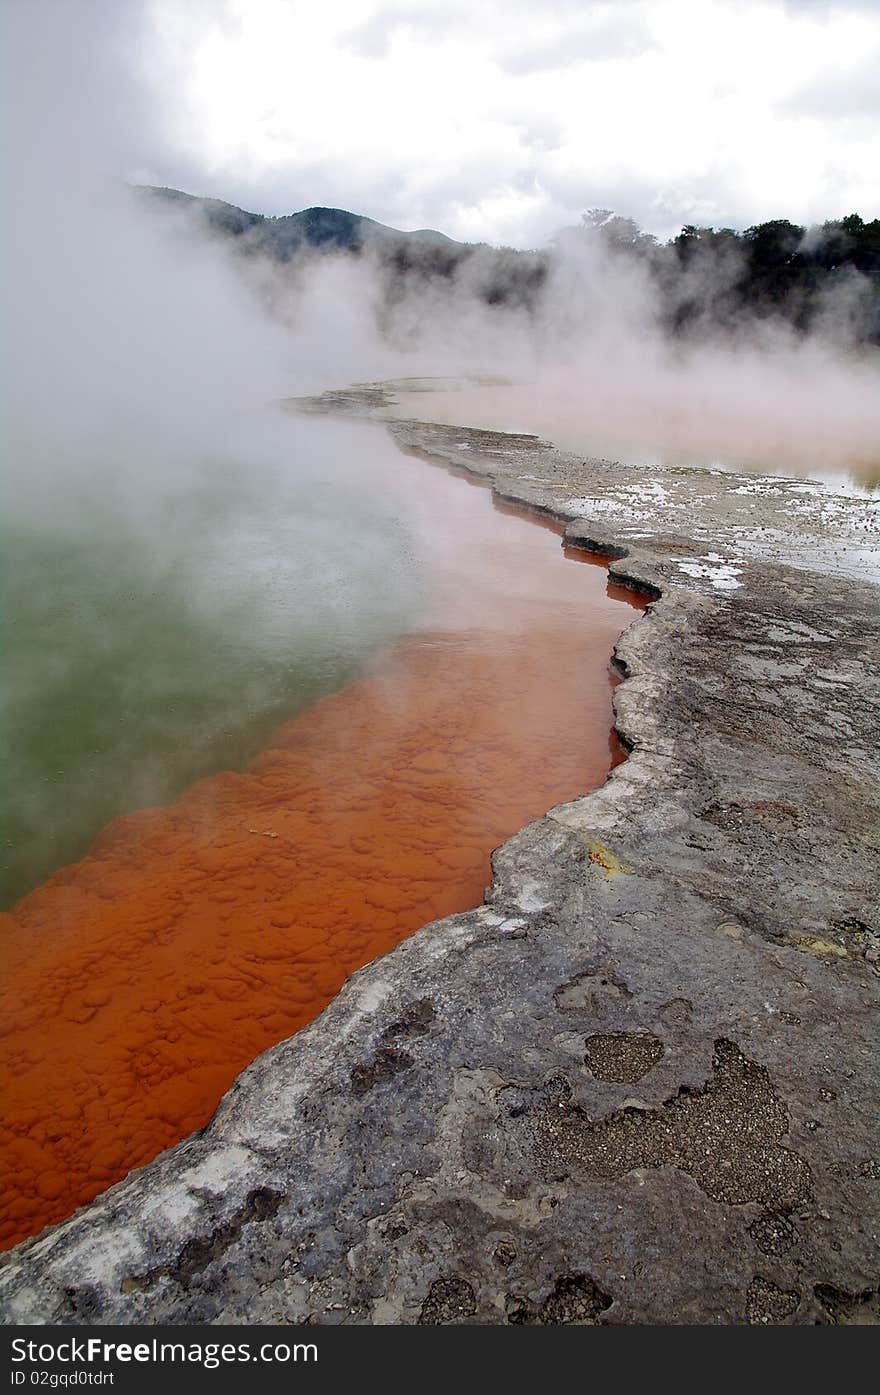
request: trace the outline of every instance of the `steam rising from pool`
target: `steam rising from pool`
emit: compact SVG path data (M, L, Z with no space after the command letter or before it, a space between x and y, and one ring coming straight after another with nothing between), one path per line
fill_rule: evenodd
M0 708L3 750L15 798L3 839L7 900L83 850L99 826L122 809L167 799L198 774L248 759L274 721L343 683L386 640L414 625L424 602L415 566L426 532L445 526L386 489L371 439L322 422L282 418L267 403L359 379L481 371L518 378L519 386L473 397L465 414L515 429L525 427L602 454L762 463L812 473L849 468L873 479L880 428L877 354L847 348L847 301L829 305L821 335L797 340L777 325L742 323L734 340L685 350L662 335L649 281L634 263L571 237L561 240L547 285L534 308L485 304L485 261L477 256L449 283L401 281L389 305L380 306L378 270L372 258L322 258L295 269L241 258L190 218L164 215L118 181L144 127L159 130L167 118L151 80L158 52L148 6L40 5L8 6L7 96L19 135L10 152L3 234L8 354L3 376L6 485L2 525L7 679Z

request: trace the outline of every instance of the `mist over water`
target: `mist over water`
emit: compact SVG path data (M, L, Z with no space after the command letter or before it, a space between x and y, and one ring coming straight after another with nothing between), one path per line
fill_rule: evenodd
M485 304L481 257L442 286L401 281L388 301L375 258L326 257L285 269L240 257L191 217L150 208L117 178L140 127L165 119L149 83L146 8L32 4L9 7L6 99L13 118L3 252L7 338L4 368L3 646L7 676L0 701L0 736L10 790L2 841L5 902L84 850L103 823L123 810L170 799L194 777L248 760L277 721L346 682L383 643L417 626L427 603L419 557L452 521L426 517L415 490L385 487L381 452L364 429L282 415L271 403L301 393L409 374L492 373L516 384L432 399L428 416L539 432L575 449L661 464L668 459L875 480L880 429L878 352L852 349L846 330L847 305L830 306L820 333L798 340L780 326L743 324L734 340L684 349L663 335L649 282L630 262L564 238L537 309Z
M774 420L756 424L754 417L739 417L734 403L720 404L714 411L696 389L688 402L679 401L674 392L644 395L629 404L617 397L612 405L594 374L581 378L562 370L542 376L505 381L445 378L427 379L415 390L404 380L394 386L392 416L422 418L454 425L535 434L568 451L595 458L615 460L659 471L679 467L810 478L847 492L872 492L880 487L880 458L873 446L873 369L864 366L865 393L858 393L858 372L843 385L853 400L853 413L841 431L834 407L817 397L809 414L792 405L787 418L784 400L774 399ZM723 387L720 378L714 389L719 397Z
M195 777L249 760L274 724L348 680L368 654L412 624L421 603L412 525L400 500L382 494L382 465L368 438L343 425L292 419L271 404L285 395L326 384L326 366L345 324L306 315L299 338L271 316L224 252L186 219L152 218L126 186L110 176L114 105L107 70L119 35L106 6L16 7L5 16L23 72L10 72L7 96L29 137L10 152L10 214L3 222L4 303L7 321L3 382L4 491L0 538L2 556L4 681L0 698L0 748L7 776L0 857L4 905L62 864L82 855L104 822L129 809L170 799ZM95 93L77 85L93 57ZM378 370L390 359L358 357Z
M116 505L96 504L92 515L46 521L6 518L0 535L4 558L4 652L8 669L2 697L3 756L10 795L4 807L4 899L7 903L59 866L81 855L104 822L130 808L167 801L190 781L220 767L238 768L255 754L275 724L348 680L378 647L417 622L423 598L416 562L418 547L403 507L382 499L381 465L366 458L363 434L346 427L278 420L275 457L256 457L244 444L189 470L157 514L154 533Z
M424 372L451 378L445 395L442 382L431 383L431 396L402 397L400 413L503 430L536 432L569 449L645 465L683 464L795 474L871 487L880 482L880 348L857 340L859 315L846 291L827 300L824 315L810 333L796 333L784 319L744 313L726 332L705 325L697 337L677 337L664 327L663 309L646 268L624 252L573 235L558 241L546 283L534 307L486 308L477 297L478 277L472 268L443 293L403 287L388 321L391 339L418 349ZM467 371L486 379L477 388L461 379ZM712 301L711 287L703 287L704 299Z

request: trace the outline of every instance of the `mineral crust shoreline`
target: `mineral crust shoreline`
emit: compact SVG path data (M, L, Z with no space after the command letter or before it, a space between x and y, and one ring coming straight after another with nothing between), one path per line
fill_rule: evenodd
M498 496L562 520L567 542L615 557L609 575L656 598L616 645L615 723L631 754L600 790L554 809L497 849L484 906L430 925L354 975L318 1020L261 1056L239 1076L207 1126L64 1222L7 1253L0 1268L0 1314L6 1323L626 1324L873 1323L878 1322L877 1075L880 613L877 588L834 570L833 551L845 545L819 520L806 550L804 518L782 491L758 501L765 554L736 545L739 476L683 479L671 532L669 499L638 507L639 472L567 455L528 437L411 422L387 423L399 446L487 479ZM388 395L373 386L308 404L313 409L379 415Z

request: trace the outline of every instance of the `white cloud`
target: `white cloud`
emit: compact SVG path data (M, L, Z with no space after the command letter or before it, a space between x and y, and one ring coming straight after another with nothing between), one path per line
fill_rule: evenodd
M853 61L834 67L826 67L815 73L800 87L795 90L787 104L787 110L797 115L802 115L823 124L830 122L864 122L876 129L880 122L880 42L875 47L854 57Z
M338 204L402 227L436 226L453 235L524 245L542 241L590 205L612 206L665 236L692 219L742 226L769 217L824 218L856 208L871 217L876 211L880 132L865 113L872 77L855 91L845 74L880 42L880 5L806 0L625 0L588 4L581 0L410 0L373 4L344 0L323 6L296 0L146 0L154 32L141 51L158 124L150 149L138 148L135 165L157 179L276 214L312 204Z

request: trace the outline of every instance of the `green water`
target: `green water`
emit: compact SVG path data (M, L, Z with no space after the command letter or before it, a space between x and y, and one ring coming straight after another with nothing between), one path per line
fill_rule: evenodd
M339 481L311 482L307 491L290 487L290 476L224 463L205 470L158 501L148 493L130 513L96 496L72 512L58 499L50 519L12 518L2 527L3 684L0 708L4 789L2 835L2 903L6 906L58 868L84 854L96 833L117 814L170 800L196 778L223 768L240 768L265 744L275 726L352 678L371 653L409 625L419 599L406 525L375 497L355 488L348 530L339 518Z

